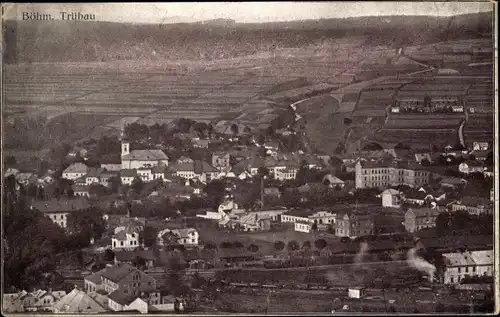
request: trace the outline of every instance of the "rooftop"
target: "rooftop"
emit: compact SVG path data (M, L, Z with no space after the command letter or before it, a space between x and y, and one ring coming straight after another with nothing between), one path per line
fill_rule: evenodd
M100 305L97 301L88 295L83 291L75 288L68 294L63 297L53 305L55 310L61 313L95 313L93 314L106 312L106 309Z
M41 212L47 213L64 212L70 212L78 210L82 210L87 209L91 207L89 203L86 199L82 198L77 198L73 199L62 199L58 200L54 199L49 201L35 201L32 203L32 207L37 210Z
M168 156L161 150L150 149L146 150L135 150L131 151L128 155L122 156L122 160L134 160L145 161L164 160L168 160Z
M85 164L81 163L73 163L64 170L63 173L87 173L88 168Z
M138 271L136 268L128 264L124 263L119 263L109 268L103 269L105 270L101 273L103 277L104 277L115 282L118 282L125 277L131 273L131 272Z

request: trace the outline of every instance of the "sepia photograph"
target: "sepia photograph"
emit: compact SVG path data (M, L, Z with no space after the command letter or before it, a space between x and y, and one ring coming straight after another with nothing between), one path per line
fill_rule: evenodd
M1 3L1 130L2 316L29 315L251 315L462 315L499 313L498 234L498 163L497 2L481 1L400 1L334 1L131 3Z

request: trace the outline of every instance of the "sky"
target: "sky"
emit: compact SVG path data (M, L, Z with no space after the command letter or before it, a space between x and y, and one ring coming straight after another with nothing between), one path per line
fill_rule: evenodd
M237 22L247 23L312 19L386 15L423 15L446 16L487 11L493 11L493 3L484 1L480 2L382 2L292 2L228 2L198 3L194 2L178 3L91 3L54 3L50 4L44 3L28 3L4 4L4 16L8 19L21 19L23 12L31 12L48 13L58 18L61 11L68 11L95 14L97 21L148 23L162 23L191 22L221 18L233 19Z

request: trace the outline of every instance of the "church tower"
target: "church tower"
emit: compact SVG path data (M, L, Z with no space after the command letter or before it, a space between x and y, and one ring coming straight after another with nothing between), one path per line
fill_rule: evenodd
M121 142L121 155L122 157L129 154L130 152L130 144L125 136L124 129L125 131L125 127L123 127L121 133L121 138L120 136Z
M121 156L124 156L129 154L130 152L130 144L127 139L122 139L121 146Z

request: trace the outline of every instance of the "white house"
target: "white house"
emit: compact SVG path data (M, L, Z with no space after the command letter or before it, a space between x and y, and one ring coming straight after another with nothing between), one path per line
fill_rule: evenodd
M186 246L197 246L199 243L199 235L197 230L193 228L185 228L183 229L167 229L163 230L158 233L157 240L159 245L178 244Z
M334 225L336 221L336 215L337 214L326 211L319 211L307 217L310 223L321 225L324 224L330 224Z
M87 174L88 170L88 168L85 164L81 163L73 163L64 170L62 174L62 177L66 179L73 180L81 177Z
M128 249L128 250L137 248L143 246L140 239L140 235L143 233L142 228L135 226L123 226L115 228L115 233L112 237L112 250L123 249Z
M399 208L400 207L402 202L401 199L401 193L398 191L394 189L385 189L381 194L382 202L382 206L385 207Z
M468 162L463 162L459 164L458 168L461 173L469 174L470 173L483 173L485 168L483 163L482 162L474 161L466 161Z
M294 167L287 167L282 169L280 168L275 168L274 177L278 180L282 180L280 181L287 180L294 180L298 171L298 169Z
M294 227L295 231L309 233L311 232L312 224L306 221L298 221L300 222L295 222Z
M133 169L123 169L120 171L120 175L121 183L125 185L131 185L133 181L138 175L137 170Z

